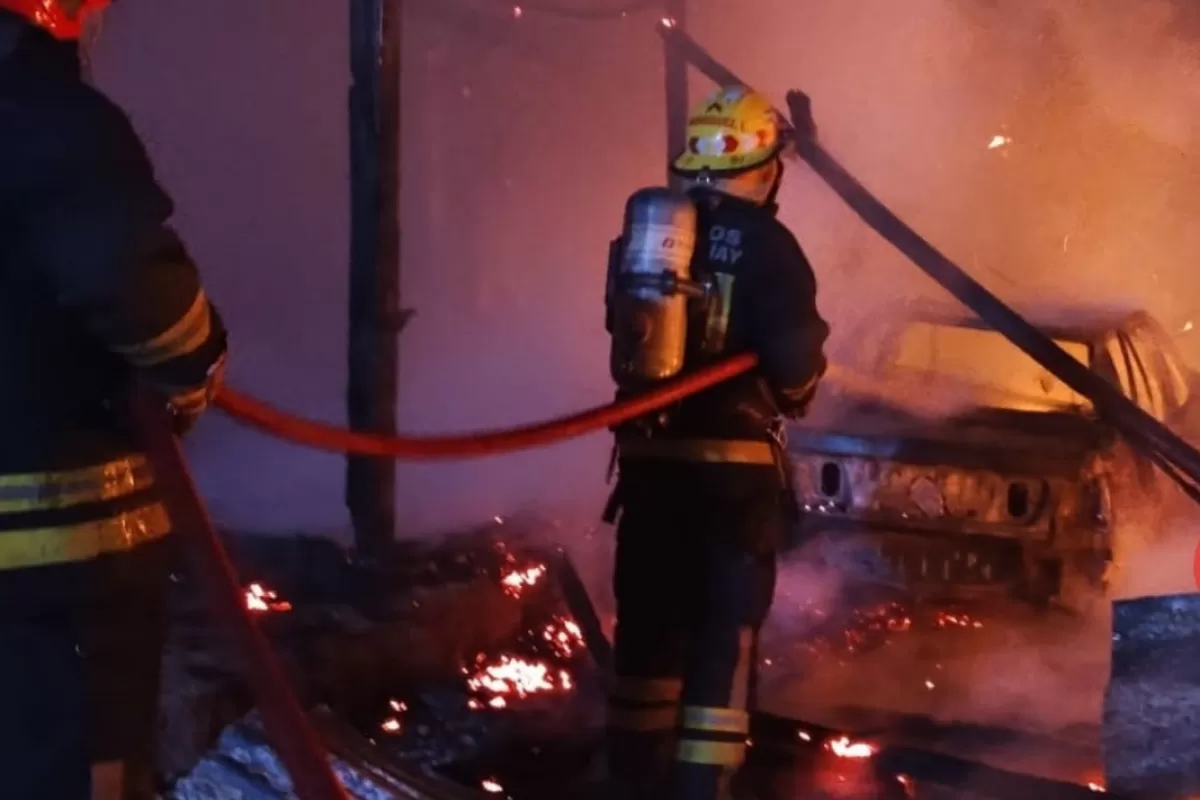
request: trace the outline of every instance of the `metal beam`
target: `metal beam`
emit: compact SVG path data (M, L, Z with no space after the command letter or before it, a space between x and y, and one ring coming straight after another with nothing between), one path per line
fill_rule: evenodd
M668 165L685 146L688 109L688 58L672 37L663 37L664 68L667 117L667 151ZM664 22L682 32L687 32L688 0L665 0L664 8L665 12ZM681 180L668 170L668 183L678 189Z
M384 434L396 432L398 334L406 316L400 309L399 223L400 159L400 73L402 0L350 0L350 34L351 84L349 100L350 137L351 214L347 411L350 428ZM346 500L354 526L356 546L365 556L377 556L387 549L395 534L395 465L393 460L349 457L346 475Z

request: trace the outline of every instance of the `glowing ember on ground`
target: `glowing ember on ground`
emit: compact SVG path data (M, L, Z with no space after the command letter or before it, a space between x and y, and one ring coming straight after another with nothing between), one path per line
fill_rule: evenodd
M503 791L503 786L493 779L485 779L480 783L483 790L490 793L499 793Z
M575 655L577 651L585 645L585 641L581 629L575 621L564 617L555 617L542 631L542 637L550 646L558 657L568 659Z
M520 597L525 589L538 583L546 573L546 565L539 564L522 569L516 569L505 572L500 579L506 593L513 597Z
M1090 790L1094 792L1106 792L1106 788L1102 785L1098 783L1094 782L1088 782L1087 785Z
M936 613L935 622L935 626L940 629L955 627L964 628L972 628L977 629L983 627L983 623L972 619L967 615L962 613L954 614L940 611Z
M253 582L244 591L246 607L250 610L256 612L284 612L289 611L293 608L289 602L279 599L277 593L264 587L261 583Z
M408 710L407 703L393 699L389 701L389 708L394 714L385 718L380 725L381 730L388 734L397 735L403 733L403 724L402 715Z
M559 694L571 691L575 686L568 672L541 661L526 659L506 654L489 663L479 658L474 673L468 672L467 686L471 692L482 695L487 699L475 698L470 707L477 708L483 703L493 708L504 708L512 698L524 699L534 695Z
M828 750L838 757L852 759L871 758L877 751L873 745L863 742L852 742L846 735L836 739L830 740L825 745Z

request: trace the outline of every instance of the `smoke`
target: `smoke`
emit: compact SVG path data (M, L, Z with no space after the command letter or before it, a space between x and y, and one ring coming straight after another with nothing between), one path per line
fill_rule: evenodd
M722 0L693 7L691 29L715 54L779 101L788 87L809 91L825 145L903 217L1007 300L1147 307L1174 329L1190 318L1193 184L1195 21L1166 0L1129 6L1119 2L1003 4L938 0L845 4ZM421 433L469 430L531 421L601 402L609 395L601 301L606 248L629 190L664 179L664 114L656 13L583 19L486 0L405 3L403 174L403 303L418 313L402 336L400 427ZM346 162L347 19L338 4L303 2L282 15L262 3L125 0L114 8L95 53L97 80L129 109L179 207L178 220L234 333L233 382L293 410L337 422L343 418L348 193ZM599 434L546 450L467 462L400 465L401 536L443 531L523 509L593 522L603 502L607 435ZM857 220L799 164L789 171L781 197L784 221L796 231L819 274L821 310L834 325L831 353L837 358L905 300L951 300ZM222 521L245 530L345 532L341 459L271 442L215 419L201 427L192 444L201 482ZM709 87L694 75L694 95Z
M692 4L691 29L701 44L779 102L789 87L809 92L823 143L865 184L927 238L1019 310L1038 306L1047 322L1087 308L1145 308L1168 326L1193 364L1200 364L1200 344L1185 333L1198 308L1194 264L1200 249L1197 113L1200 13L1173 0L1032 0L1028 2L715 0ZM596 20L566 18L531 6L518 13L500 0L411 0L405 3L402 211L404 305L417 311L401 338L399 426L421 434L506 426L597 405L610 395L601 300L606 252L629 191L664 180L664 109L656 11ZM115 8L96 53L96 77L131 113L179 206L179 223L233 332L233 383L303 415L344 420L347 225L346 4L307 0L279 8L261 0L125 0ZM816 702L908 703L937 715L1057 730L1096 720L1108 646L1104 602L1083 623L1016 617L945 653L920 636L847 669L783 684L774 703L807 712ZM535 513L561 531L594 530L604 499L609 438L602 433L543 450L464 462L400 465L400 536L440 533L501 515ZM819 308L832 325L831 356L845 360L919 301L954 302L863 225L805 167L793 165L781 190L782 218L798 235L819 277ZM191 446L200 481L221 523L246 531L347 533L340 458L279 444L215 418L201 425ZM1190 589L1195 536L1180 515L1163 536L1134 536L1114 580L1123 595ZM794 635L802 620L786 597L798 587L829 601L842 588L842 573L785 571L773 625ZM572 542L597 586L609 567L597 536ZM710 87L694 75L693 95Z

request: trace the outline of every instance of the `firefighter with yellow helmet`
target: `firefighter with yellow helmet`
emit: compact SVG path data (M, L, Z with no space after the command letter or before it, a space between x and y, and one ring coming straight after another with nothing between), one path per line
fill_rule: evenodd
M698 105L690 117L685 148L671 168L685 180L686 192L657 188L636 191L627 204L623 233L611 246L606 318L612 340L611 369L621 397L690 370L746 351L758 355L759 368L615 430L618 480L605 518L617 522L615 680L610 699L608 763L611 776L630 796L679 800L724 800L745 757L755 683L757 635L771 605L778 549L795 514L782 433L784 420L804 415L824 370L828 327L817 311L814 273L793 235L777 220L775 200L782 176L783 131L768 99L756 92L735 85L715 92Z
M157 710L171 558L171 523L125 409L133 380L155 387L184 430L203 412L223 373L227 334L186 249L167 222L174 211L127 116L82 78L78 38L109 0L0 0L0 348L0 706L0 795L7 800L149 800L155 797Z

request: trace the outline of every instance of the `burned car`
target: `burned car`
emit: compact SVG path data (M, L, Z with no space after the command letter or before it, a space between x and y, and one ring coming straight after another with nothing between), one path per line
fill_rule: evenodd
M1123 528L1142 526L1160 505L1165 481L1112 427L1097 417L1091 405L996 331L975 320L926 308L890 325L873 323L847 364L831 370L820 408L789 431L788 447L803 513L799 541L866 548L888 576L919 595L961 597L1000 592L1038 603L1056 602L1070 606L1075 592L1102 586ZM1042 327L1066 352L1115 385L1155 418L1173 427L1189 414L1192 377L1166 330L1147 313L1095 316L1075 326Z

